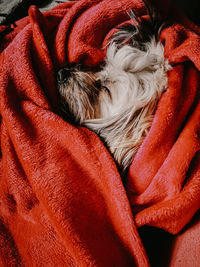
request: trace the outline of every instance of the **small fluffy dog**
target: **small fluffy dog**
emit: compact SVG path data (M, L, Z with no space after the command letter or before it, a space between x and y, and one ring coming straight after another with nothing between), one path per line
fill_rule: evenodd
M119 27L118 30L110 39L105 60L99 71L91 70L75 63L67 66L58 72L58 86L65 112L69 121L87 127L98 134L107 146L114 158L122 174L124 174L130 164L136 152L150 129L153 119L158 101L167 87L167 71L171 68L164 56L164 48L162 44L159 40L159 34L161 27L157 11L153 8L150 8L144 1L150 20L139 18L132 10L128 13L132 22Z

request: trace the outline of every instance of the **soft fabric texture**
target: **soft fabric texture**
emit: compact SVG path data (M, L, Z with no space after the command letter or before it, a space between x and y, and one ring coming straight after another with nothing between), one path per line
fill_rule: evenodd
M55 74L58 69L68 62L74 61L94 66L103 61L105 54L105 45L114 28L128 19L127 11L133 8L140 16L145 15L145 7L140 0L83 0L76 2L67 2L43 14L33 5L29 11L29 17L18 21L9 34L1 34L0 53L0 112L1 116L0 203L0 241L1 247L0 266L149 266L149 261L136 227L147 225L161 228L175 235L189 222L200 206L200 156L199 151L200 131L200 108L199 103L200 71L200 61L199 54L200 44L199 29L170 6L169 1L157 4L164 17L170 17L170 25L161 32L161 39L165 46L165 54L173 68L169 73L169 87L160 100L152 127L132 163L126 181L122 181L112 157L96 134L84 128L72 126L59 116L58 101ZM4 33L5 27L1 26L0 33Z

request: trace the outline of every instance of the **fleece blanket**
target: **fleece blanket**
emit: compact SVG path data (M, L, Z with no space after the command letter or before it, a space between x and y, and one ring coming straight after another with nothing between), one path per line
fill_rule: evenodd
M118 25L128 20L127 10L133 9L140 16L146 16L144 4L139 0L81 0L77 2L69 2L62 4L43 14L33 5L29 10L29 16L16 22L9 30L7 26L0 26L0 112L1 116L0 195L0 266L149 266L149 261L141 239L138 233L138 228L145 225L161 228L173 234L179 233L190 221L200 206L200 155L199 151L200 133L200 106L199 101L200 71L200 29L182 16L168 1L164 3L154 1L162 13L163 18L168 19L170 23L161 33L161 40L165 46L165 54L173 68L168 74L169 86L159 102L151 130L133 160L126 180L122 181L114 161L102 142L96 134L83 127L76 127L63 120L59 114L57 89L55 75L56 71L68 62L78 62L93 66L100 64L105 56L105 46L107 39Z

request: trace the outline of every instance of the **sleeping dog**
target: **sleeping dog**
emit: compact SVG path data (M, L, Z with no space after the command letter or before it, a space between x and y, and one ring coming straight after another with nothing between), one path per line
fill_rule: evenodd
M158 102L162 94L167 89L167 71L171 68L164 56L164 49L163 45L159 40L159 34L162 26L159 20L159 15L155 8L150 7L143 1L150 19L140 18L132 10L128 12L131 21L118 28L116 33L112 35L109 41L105 61L101 66L99 70L92 70L75 63L67 65L58 72L58 87L61 98L62 105L69 121L86 127L97 133L103 141L113 156L122 174L125 172L131 163L134 156L150 129Z

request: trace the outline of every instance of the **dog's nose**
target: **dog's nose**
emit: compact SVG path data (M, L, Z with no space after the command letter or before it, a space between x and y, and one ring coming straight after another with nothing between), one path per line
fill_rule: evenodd
M70 71L65 69L65 68L61 69L60 69L57 74L57 79L59 83L63 83L67 81L67 80L70 76Z

